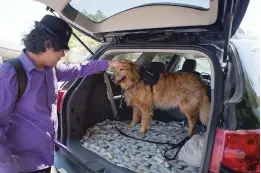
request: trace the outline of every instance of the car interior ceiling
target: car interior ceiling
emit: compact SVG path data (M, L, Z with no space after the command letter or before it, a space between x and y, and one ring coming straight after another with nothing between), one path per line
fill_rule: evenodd
M106 86L105 80L106 76L109 83L113 96L119 96L121 92L120 86L117 86L112 82L107 74L100 73L85 77L72 93L67 103L66 110L66 144L71 150L74 153L87 164L87 166L95 170L101 164L116 172L133 172L125 168L120 168L117 166L112 164L98 155L90 151L83 148L80 141L85 134L87 129L107 119L114 120L115 116L110 98L108 98L108 82ZM153 119L164 122L179 121L186 121L186 118L183 113L177 108L166 111L155 109ZM158 72L165 72L167 68L171 70L171 64L166 65L162 62L151 62L157 53L152 53L144 54L143 52L136 62L138 64L145 64L145 66L151 66ZM114 97L113 101L116 111L120 112L118 121L131 120L132 116L132 109L126 106L123 100L123 108L119 109L120 101L119 97ZM195 69L197 63L195 59L186 59L180 71L181 72L192 72L201 75ZM180 56L173 54L172 59L168 62L177 66ZM100 163L93 164L95 160ZM105 55L109 57L111 56Z

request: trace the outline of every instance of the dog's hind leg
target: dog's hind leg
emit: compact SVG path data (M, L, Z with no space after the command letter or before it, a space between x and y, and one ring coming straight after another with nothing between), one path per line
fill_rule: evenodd
M135 126L139 120L140 118L139 112L140 114L140 112L138 108L139 107L133 106L133 110L132 121L129 125L128 123L128 128L131 128Z
M188 119L188 123L189 127L188 136L190 136L191 137L194 133L196 125L197 117L198 116L196 116L198 112L196 108L194 108L194 106L189 107L189 104L181 104L180 107L181 112L183 112L187 118Z
M194 134L195 130L197 117L195 116L190 116L188 119L189 127L188 136L190 136L190 137Z
M151 126L152 121L151 123L151 121L153 117L153 108L149 113L149 122L148 120L147 130L149 130Z

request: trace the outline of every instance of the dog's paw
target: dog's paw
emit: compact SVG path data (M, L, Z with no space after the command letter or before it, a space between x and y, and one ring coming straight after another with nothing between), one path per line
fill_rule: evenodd
M142 129L140 129L138 133L137 131L137 136L144 136L146 132L146 130Z
M145 134L145 132L143 132L139 131L139 133L138 131L136 135L140 137L143 137Z
M128 128L132 128L136 125L132 123L131 123L125 126Z

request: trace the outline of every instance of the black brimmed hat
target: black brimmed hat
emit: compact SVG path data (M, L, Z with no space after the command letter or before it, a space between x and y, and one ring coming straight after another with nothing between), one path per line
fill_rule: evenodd
M40 22L36 21L35 22L36 26L41 26L46 29L46 31L53 35L54 36L58 39L64 44L64 48L69 50L68 43L72 33L72 29L64 20L59 18L55 16L49 15L45 15Z

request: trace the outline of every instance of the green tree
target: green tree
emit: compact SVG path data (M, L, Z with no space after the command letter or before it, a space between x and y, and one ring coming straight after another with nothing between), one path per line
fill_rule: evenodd
M71 51L68 52L65 57L62 58L61 62L64 63L78 63L82 61L87 58L88 55L90 54L88 50L72 35L69 41L69 46L71 50ZM73 28L73 32L80 38L83 43L93 51L102 43L98 42L84 34ZM99 10L94 14L89 13L88 14L86 10L83 10L82 13L95 22L96 21L101 21L105 19L105 15Z
M94 22L101 22L105 19L106 19L105 15L104 14L101 10L97 10L95 14L88 13L86 10L83 10L81 13L88 17L90 19Z

